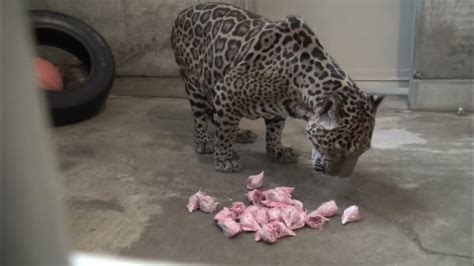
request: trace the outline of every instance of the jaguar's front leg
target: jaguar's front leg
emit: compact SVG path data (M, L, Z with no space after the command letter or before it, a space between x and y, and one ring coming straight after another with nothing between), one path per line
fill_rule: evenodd
M223 172L235 172L240 170L241 166L239 158L237 154L233 149L233 147L237 134L239 131L239 119L235 117L228 114L221 117L218 115L226 112L218 112L214 115L215 117L216 134L215 151L215 170Z
M284 128L286 119L284 118L275 118L273 119L265 119L266 127L266 150L270 157L275 161L283 163L287 163L296 162L299 156L298 152L293 149L288 147L284 147L281 142L281 135Z
M214 151L214 144L211 140L208 133L208 129L206 113L210 109L207 104L206 100L205 95L201 95L199 91L188 78L185 77L184 80L187 93L188 91L189 100L193 114L194 122L195 151L199 154L212 154Z

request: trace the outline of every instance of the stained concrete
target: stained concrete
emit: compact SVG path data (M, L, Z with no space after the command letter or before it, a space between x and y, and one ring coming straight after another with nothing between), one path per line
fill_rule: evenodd
M272 162L264 153L263 121L243 121L243 127L254 129L259 135L258 143L237 146L244 168L240 173L227 174L214 172L212 155L196 155L193 150L192 118L187 101L181 99L111 97L103 114L84 123L56 129L54 133L65 187L64 197L74 246L81 250L194 263L198 262L223 264L342 265L470 265L472 258L472 183L473 115L460 117L453 114L409 112L403 99L393 98L384 103L378 117L373 146L360 160L353 177L344 179L313 175L309 165L310 147L301 121L289 120L284 133L284 143L300 150L303 155L299 163L283 165ZM284 185L296 187L295 196L304 202L308 209L314 209L323 201L335 199L341 208L354 204L362 206L363 222L341 226L339 217L334 217L323 230L301 229L296 237L284 239L273 245L255 243L251 234L241 235L232 240L226 239L212 221L212 215L197 213L189 214L185 208L188 197L199 189L207 191L218 198L223 207L236 200L244 200L244 183L247 176L265 170L265 187Z

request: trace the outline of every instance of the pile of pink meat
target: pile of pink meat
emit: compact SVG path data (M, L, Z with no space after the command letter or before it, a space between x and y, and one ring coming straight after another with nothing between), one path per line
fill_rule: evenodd
M258 189L263 185L264 171L262 173L248 177L246 186L248 190L247 195L250 205L246 206L244 202L233 202L230 207L225 207L214 216L214 219L227 238L231 238L242 232L255 232L255 241L263 241L267 243L274 243L280 238L287 236L295 236L295 230L302 228L306 226L316 229L322 229L324 224L330 221L329 217L335 216L338 212L338 207L335 201L331 200L320 205L316 210L309 212L305 209L303 203L292 196L294 189L293 187L278 187L262 191ZM187 206L189 212L199 210L205 213L212 213L216 210L218 203L215 198L202 191L199 191L190 197ZM344 224L357 221L361 219L358 206L353 205L344 210L341 219L341 223Z

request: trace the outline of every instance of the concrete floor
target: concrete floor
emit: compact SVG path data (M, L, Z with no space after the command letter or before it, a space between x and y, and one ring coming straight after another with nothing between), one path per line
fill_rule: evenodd
M362 157L352 178L346 179L316 176L312 174L309 165L310 146L304 132L304 122L289 120L284 133L284 143L300 150L304 154L299 163L284 165L274 163L264 154L263 124L261 120L243 122L245 128L253 129L260 135L257 144L237 146L244 168L241 172L232 174L214 172L212 155L196 155L193 150L192 118L187 101L178 99L111 97L105 111L99 116L89 121L55 130L55 139L59 151L60 167L64 174L64 194L74 247L81 250L194 263L272 264L291 265L470 265L472 258L472 230L473 138L472 129L474 115L459 117L453 114L421 113L405 110L403 101L387 99L379 113L372 149ZM322 231L307 229L298 230L296 237L284 239L274 245L255 243L252 234L241 235L232 240L226 239L212 221L212 216L200 213L189 214L185 208L188 197L200 188L216 196L223 206L229 205L232 200L244 200L244 183L247 176L265 170L267 187L282 185L296 187L295 194L311 210L325 200L335 199L340 207L356 204L360 205L364 218L362 222L342 226L336 216Z

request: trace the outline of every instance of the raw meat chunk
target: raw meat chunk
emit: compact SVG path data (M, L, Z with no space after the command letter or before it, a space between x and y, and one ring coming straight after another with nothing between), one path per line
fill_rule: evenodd
M304 210L304 206L302 202L298 200L294 199L292 200L293 206L294 206L299 209Z
M269 208L267 212L268 220L269 222L276 221L280 221L281 208Z
M320 215L317 211L314 211L312 212L306 216L306 225L307 225L312 228L322 229L322 226L328 221L330 220L325 217Z
M283 221L286 225L289 228L294 230L297 229L304 227L306 222L306 212L297 208L293 206L291 206L281 210L280 216Z
M249 206L245 209L244 213L248 213L247 212L252 214L254 217L256 214L256 212L262 207L255 205L251 205Z
M224 236L228 238L232 238L233 237L241 232L241 228L240 225L230 218L226 218L226 219L219 221L218 222L218 226L223 230Z
M207 213L211 213L214 212L218 204L218 203L215 198L202 191L198 191L193 195L189 198L188 204L186 206L189 212L193 212L195 210L199 209L203 212Z
M259 230L260 228L253 214L249 212L244 212L239 218L239 223L243 231L250 232L248 231L253 231L255 232Z
M190 197L187 205L186 206L189 212L191 213L195 210L199 209L199 201L198 197L195 194Z
M242 202L233 202L231 205L230 210L234 213L236 217L238 217L245 211L246 207L244 203Z
M287 197L292 198L292 194L294 190L294 187L278 187L274 189L282 193L284 193Z
M284 187L278 187L278 188L266 190L262 193L266 196L267 203L268 205L270 201L277 202L281 202L290 205L292 204L291 194L290 192L289 194L287 189L281 189Z
M272 243L276 242L279 238L286 236L296 236L295 232L290 229L286 227L284 223L276 221L263 225L261 228L256 234L255 237L255 241L258 241L263 240L263 241L268 243Z
M305 211L299 210L297 215L296 218L297 219L294 219L290 227L290 229L294 230L299 229L304 227L306 223L307 212Z
M213 213L215 210L218 204L218 203L215 198L211 196L204 192L199 191L195 194L199 200L199 208L202 212L209 213Z
M280 218L282 222L283 222L289 227L290 223L291 225L292 215L297 210L292 206L291 206L284 208L280 209Z
M347 224L345 223L353 222L357 221L361 219L361 216L359 212L359 207L355 205L353 205L344 210L341 220L342 224Z
M266 197L264 193L262 191L255 189L256 190L249 191L247 194L249 201L253 203L251 204L258 204L262 201L266 199Z
M260 202L261 205L268 208L285 208L293 205L284 202L280 202L268 200L265 200Z
M254 215L255 219L259 225L262 225L268 223L268 219L267 212L268 209L264 207L261 207Z
M260 174L256 175L252 175L248 177L247 182L246 188L249 190L252 190L260 188L263 184L264 171L263 173L263 170Z
M229 218L233 220L237 219L236 218L236 215L230 210L226 207L223 208L223 209L214 216L214 220L218 222L221 221L223 221Z
M316 212L320 215L325 217L329 217L333 216L337 214L338 208L335 201L333 200L331 200L320 205L316 210Z

